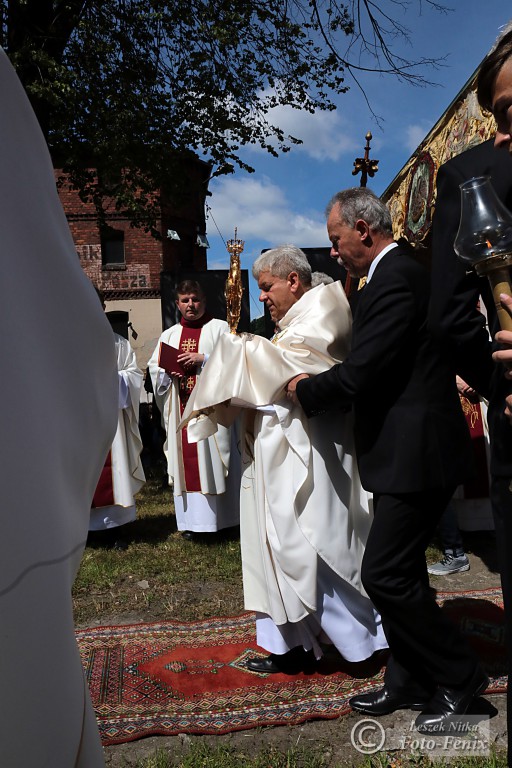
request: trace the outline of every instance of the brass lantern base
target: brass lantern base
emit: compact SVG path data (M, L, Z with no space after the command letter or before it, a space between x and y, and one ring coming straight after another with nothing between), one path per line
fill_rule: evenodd
M500 299L500 294L507 294L512 297L512 289L510 275L510 268L512 265L512 253L504 253L506 254L495 255L475 264L475 269L478 275L487 275L491 286L494 301L501 328L504 330L512 331L512 318L507 311L502 305Z

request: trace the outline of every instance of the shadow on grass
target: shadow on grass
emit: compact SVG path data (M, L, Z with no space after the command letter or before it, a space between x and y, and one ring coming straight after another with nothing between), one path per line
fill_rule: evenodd
M124 548L134 543L159 543L165 541L173 534L177 532L176 520L175 515L169 512L168 514L153 515L149 517L143 517L125 525L100 531L90 531L87 540L87 546L94 549L107 548ZM121 541L125 546L118 546Z
M129 545L142 543L155 544L164 542L172 535L179 534L174 513L170 513L141 518L122 526L101 531L90 531L87 540L87 547L94 549L126 549ZM190 542L183 539L184 545L214 545L229 541L239 541L239 525L212 533L197 533Z

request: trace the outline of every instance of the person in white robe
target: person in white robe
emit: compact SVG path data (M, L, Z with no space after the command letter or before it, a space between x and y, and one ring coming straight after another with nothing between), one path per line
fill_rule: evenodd
M114 333L118 375L118 420L116 434L93 499L89 527L90 531L111 531L136 519L136 511L135 496L145 483L145 476L141 460L142 442L138 426L140 397L143 380L143 375L137 364L136 357L129 341L118 334Z
M301 411L286 399L285 384L299 372L318 373L345 359L350 345L351 313L340 282L311 288L311 269L303 251L289 244L266 252L256 260L252 270L261 290L260 300L265 302L278 329L272 341L253 335L225 335L219 340L187 405L182 424L188 424L189 439L203 440L243 412L242 443L244 448L241 499L241 539L245 608L256 612L257 643L271 653L268 657L249 659L247 665L252 671L269 673L301 668L322 655L322 642L334 644L346 661L360 662L387 646L379 618L363 589L359 569L371 521L368 496L360 484L353 443L351 414L341 412L308 420Z
M229 329L227 322L210 317L206 310L206 300L202 289L197 281L187 280L178 285L176 303L181 316L181 321L163 332L148 364L156 402L161 413L166 435L164 450L167 461L169 480L173 487L174 503L178 529L188 539L199 533L210 533L237 526L239 521L240 459L236 429L221 427L216 435L197 445L189 443L186 430L182 431L178 429L187 400L196 383L200 379L205 362L219 340ZM178 359L186 374L179 372L167 371L159 366L161 342L179 350Z
M102 768L104 756L75 637L71 591L87 538L91 500L100 470L115 433L117 381L112 333L90 282L83 273L56 188L50 155L30 103L5 53L0 48L0 143L2 148L0 226L5 267L1 283L0 319L1 327L0 353L5 372L0 388L2 404L2 472L1 485L2 534L0 540L0 766L8 768Z

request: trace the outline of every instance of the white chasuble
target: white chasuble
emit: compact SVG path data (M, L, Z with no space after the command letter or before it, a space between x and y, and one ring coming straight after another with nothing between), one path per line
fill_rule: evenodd
M317 592L319 559L361 594L360 564L371 521L367 495L360 485L353 445L351 415L340 411L308 420L301 409L291 405L284 395L287 382L299 373L318 374L345 358L349 349L351 313L340 282L309 289L279 322L280 329L272 341L256 336L223 335L206 365L203 376L191 396L184 415L190 439L202 439L216 432L219 424L229 424L240 410L244 410L245 431L242 436L245 450L241 495L241 537L245 608L269 615L276 624L299 621L317 610Z

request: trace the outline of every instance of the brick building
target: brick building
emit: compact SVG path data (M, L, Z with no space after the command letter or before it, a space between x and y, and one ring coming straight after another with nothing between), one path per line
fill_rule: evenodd
M164 272L175 274L178 282L180 274L207 270L204 203L211 169L207 163L195 159L186 161L185 170L187 174L188 190L179 208L162 204L160 221L156 225L162 239L156 238L142 229L133 227L125 214L116 212L114 204L107 211L106 225L100 228L93 203L82 203L77 191L71 187L60 169L55 169L55 177L60 180L59 194L70 228L82 267L89 278L105 294L106 309L118 330L128 327L131 332L129 337L136 354L139 366L144 370L162 330L160 273Z

